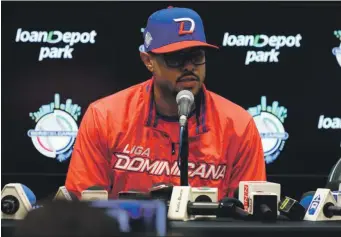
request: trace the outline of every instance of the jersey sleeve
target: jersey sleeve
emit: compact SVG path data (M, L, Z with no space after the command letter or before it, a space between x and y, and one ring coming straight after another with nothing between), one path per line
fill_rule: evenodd
M251 118L239 143L239 147L236 159L233 165L228 192L228 197L233 197L235 192L239 187L239 181L266 181L266 169L262 144L260 135L258 130L253 119Z
M77 136L67 174L65 185L68 191L75 193L79 199L82 191L87 189L92 186L101 186L109 192L112 185L111 172L109 160L109 151L106 138L107 137L105 117L101 114L99 110L90 105L83 117Z

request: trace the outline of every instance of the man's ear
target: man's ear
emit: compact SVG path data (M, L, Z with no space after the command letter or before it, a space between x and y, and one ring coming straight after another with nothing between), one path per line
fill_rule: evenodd
M142 61L150 72L153 72L154 71L153 62L151 55L148 55L150 54L144 52L140 52L140 57Z

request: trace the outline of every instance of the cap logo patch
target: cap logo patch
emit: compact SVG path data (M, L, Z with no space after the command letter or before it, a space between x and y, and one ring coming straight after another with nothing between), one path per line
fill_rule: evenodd
M174 19L175 22L179 22L180 24L179 31L179 35L192 34L194 31L195 27L195 23L193 19L189 18L178 18ZM185 22L190 22L191 26L189 30L185 30L184 28Z
M145 47L148 48L150 46L151 42L153 39L150 33L148 31L145 36Z

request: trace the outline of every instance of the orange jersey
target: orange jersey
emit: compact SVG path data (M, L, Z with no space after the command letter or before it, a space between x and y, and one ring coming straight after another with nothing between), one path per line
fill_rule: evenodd
M153 79L146 81L104 98L97 100L90 105L83 117L77 136L66 179L66 188L80 197L80 192L94 185L105 187L108 191L110 198L116 198L119 191L135 190L146 191L155 183L171 183L175 185L180 185L180 172L177 164L179 144L179 124L177 118L162 117L156 113L152 90ZM252 117L246 110L226 99L208 90L203 86L200 103L188 120L189 152L188 162L189 174L189 185L193 187L217 187L219 191L219 199L225 196L232 196L240 181L245 180L266 180L266 173L264 157L260 136Z

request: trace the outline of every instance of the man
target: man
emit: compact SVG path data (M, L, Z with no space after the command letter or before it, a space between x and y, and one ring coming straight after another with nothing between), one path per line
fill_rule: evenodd
M149 17L144 33L144 42L145 52L140 53L142 61L153 76L150 80L134 86L92 103L83 117L77 137L66 180L66 187L77 194L93 185L101 185L109 191L111 197L116 198L119 191L135 190L146 191L156 183L165 183L180 184L180 172L178 166L179 134L178 111L175 95L183 89L189 90L195 95L195 105L188 119L189 151L189 185L194 187L206 186L219 188L219 198L233 195L241 180L266 180L265 164L260 136L252 117L241 107L214 93L207 90L204 85L206 71L205 64L205 49L218 47L206 43L203 24L199 15L191 9L170 7L156 12Z

